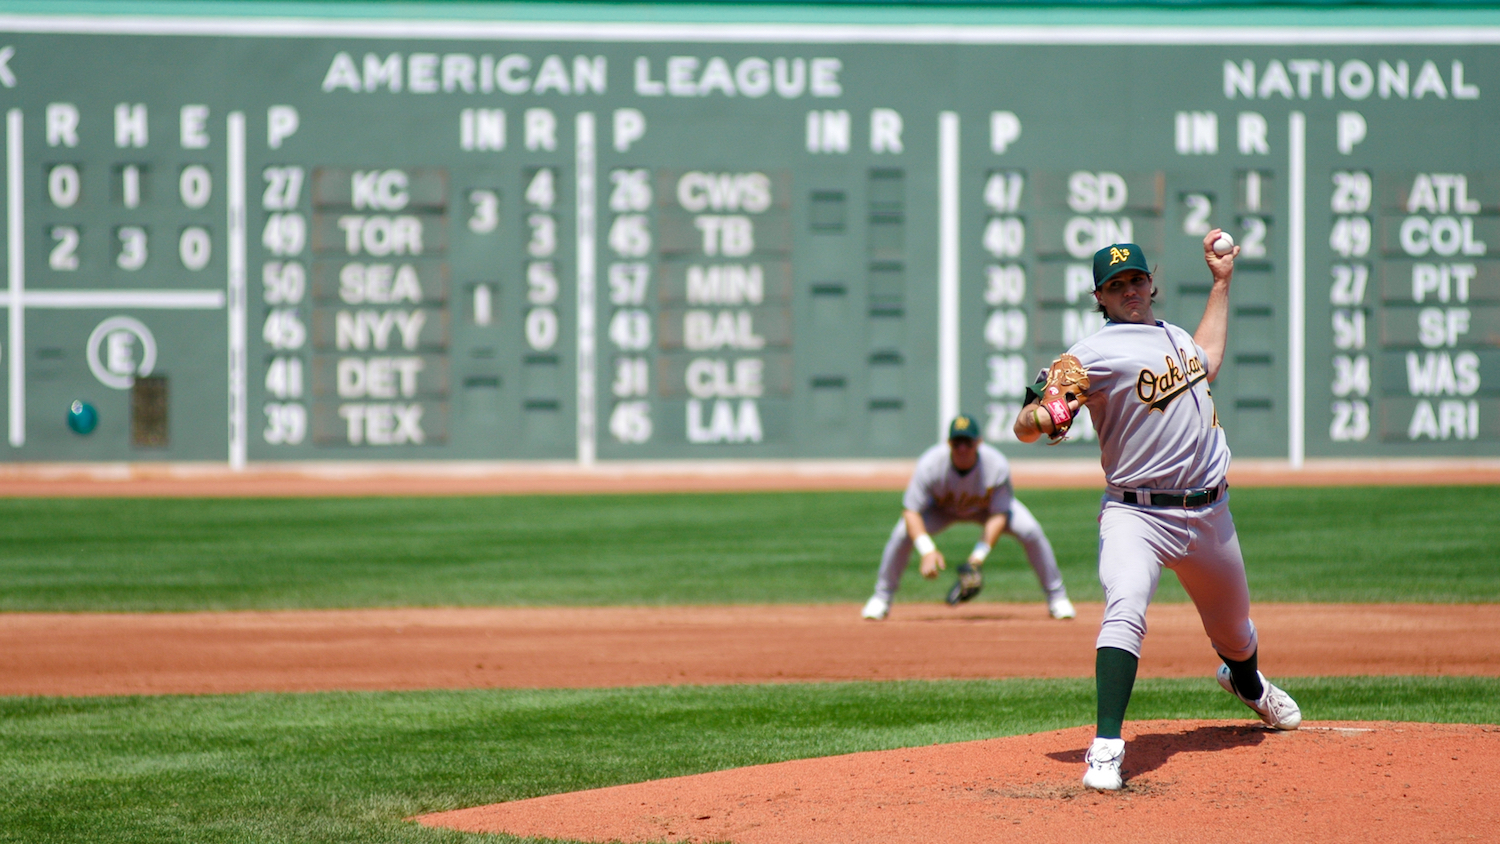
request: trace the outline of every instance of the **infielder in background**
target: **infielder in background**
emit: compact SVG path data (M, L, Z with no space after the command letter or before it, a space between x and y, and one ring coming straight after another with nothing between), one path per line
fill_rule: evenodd
M982 536L958 571L959 579L946 598L951 605L968 600L978 593L982 584L981 567L1000 535L1009 534L1022 545L1047 599L1052 618L1071 619L1076 613L1068 597L1049 541L1031 512L1014 497L1007 459L995 448L981 441L978 424L972 417L960 414L950 424L948 441L929 448L920 458L903 498L903 512L885 547L874 593L862 610L863 619L884 620L914 548L921 554L921 574L930 580L947 566L931 537L958 521L981 523Z
M1074 345L1051 369L1016 419L1013 432L1024 442L1063 435L1080 405L1087 405L1098 435L1107 482L1100 518L1099 571L1106 604L1096 651L1097 732L1087 757L1083 784L1102 791L1122 788L1123 724L1147 627L1145 614L1165 566L1173 570L1197 609L1210 642L1224 663L1216 674L1220 685L1255 711L1265 723L1279 730L1297 729L1302 717L1296 702L1257 670L1258 639L1249 612L1249 595L1243 559L1229 507L1226 477L1231 455L1208 386L1221 369L1227 342L1229 291L1237 248L1215 228L1202 241L1214 284L1195 335L1153 317L1154 283L1146 258L1138 244L1116 244L1096 252L1093 265L1096 304L1107 320L1100 330Z

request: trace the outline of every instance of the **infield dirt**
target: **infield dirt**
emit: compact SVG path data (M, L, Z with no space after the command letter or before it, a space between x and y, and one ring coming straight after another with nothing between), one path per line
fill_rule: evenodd
M897 603L887 622L862 621L856 605L683 607L407 609L124 614L0 613L0 695L86 695L449 688L537 688L909 679L1092 676L1094 644L1103 606L1080 602L1076 621L1052 621L1040 601L1032 604L972 603L956 609L940 604ZM1255 604L1265 671L1273 677L1396 674L1500 676L1500 613L1491 605L1342 605ZM1153 604L1141 677L1210 677L1218 664L1190 604Z

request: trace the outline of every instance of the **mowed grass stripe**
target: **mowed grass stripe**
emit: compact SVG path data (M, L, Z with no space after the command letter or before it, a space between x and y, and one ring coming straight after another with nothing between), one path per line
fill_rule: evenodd
M425 829L401 820L413 814L792 759L1014 735L1088 724L1094 715L1091 680L1005 680L650 688L556 691L470 691L95 698L0 698L0 842L98 842L150 844L220 842L381 842L514 841ZM1296 695L1309 719L1500 723L1500 678L1277 678ZM1130 718L1246 718L1250 713L1206 678L1190 680L1143 680L1131 701Z
M158 611L409 606L636 605L860 602L870 593L881 550L899 513L900 494L894 492L287 499L1 499L0 611ZM1334 602L1492 602L1500 598L1500 566L1494 566L1500 487L1235 489L1232 502L1256 600ZM1096 566L1098 492L1082 490L1021 490L1021 496L1047 529L1074 599L1099 600ZM1002 540L986 570L985 601L1040 601L1039 588L1017 544ZM924 582L910 570L898 600L940 601L949 581ZM960 524L939 538L948 557L961 558L978 535L978 526ZM1183 601L1181 589L1168 577L1158 601Z

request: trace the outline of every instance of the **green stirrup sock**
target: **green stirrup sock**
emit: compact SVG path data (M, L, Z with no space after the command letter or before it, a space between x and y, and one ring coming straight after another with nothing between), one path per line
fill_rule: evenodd
M1096 653L1097 721L1097 736L1104 738L1120 738L1126 710L1135 682L1139 658L1128 652L1118 648L1102 647Z

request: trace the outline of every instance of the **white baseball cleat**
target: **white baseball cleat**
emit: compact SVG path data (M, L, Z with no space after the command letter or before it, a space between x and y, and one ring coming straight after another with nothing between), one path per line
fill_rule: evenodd
M1082 779L1083 785L1088 788L1105 791L1119 791L1123 785L1121 770L1125 748L1124 738L1102 738L1096 737L1086 756L1087 769Z
M882 599L878 596L872 596L863 607L861 615L863 619L877 621L884 620L888 615L890 606L888 601Z
M1062 597L1053 600L1049 602L1049 613L1052 618L1062 620L1076 618L1076 612L1074 606L1068 598Z
M1221 665L1216 676L1219 685L1257 713L1263 722L1275 729L1287 731L1297 729L1302 721L1299 706L1286 692L1273 685L1261 673L1257 672L1263 688L1262 696L1254 702L1244 697L1234 688L1231 673L1227 665Z

